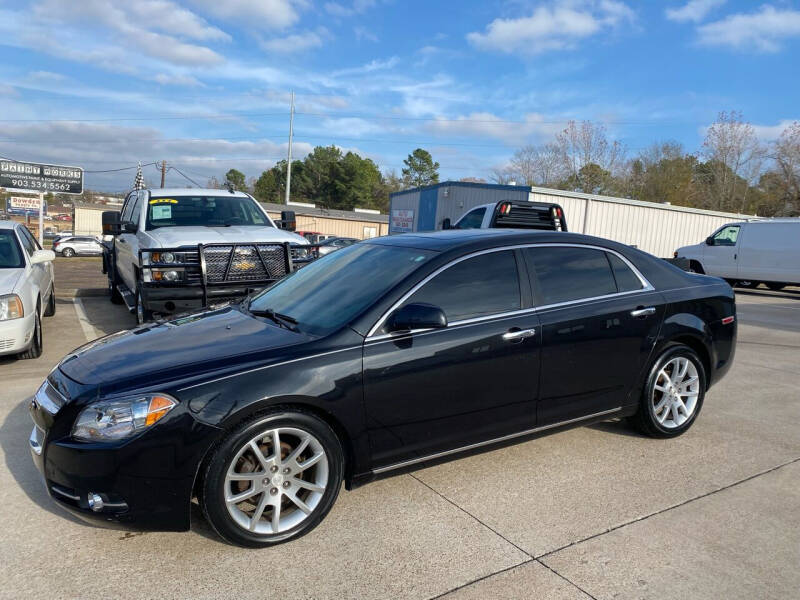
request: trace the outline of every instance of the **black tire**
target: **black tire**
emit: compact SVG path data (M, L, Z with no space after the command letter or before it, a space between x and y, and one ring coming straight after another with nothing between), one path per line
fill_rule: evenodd
M44 317L51 317L55 315L56 311L56 306L55 287L53 283L50 295L47 306L44 312Z
M707 375L702 361L694 350L682 344L673 344L666 348L653 363L642 391L639 407L637 413L629 418L633 425L642 433L651 437L660 438L668 438L675 437L684 433L689 429L701 411L707 385ZM690 416L681 425L666 426L661 423L656 415L654 403L656 399L655 393L662 394L654 389L659 379L659 374L672 360L680 358L688 359L694 366L697 372L699 387L695 404ZM658 397L663 400L663 394Z
M261 414L237 426L213 449L209 459L205 463L198 495L199 502L206 518L214 530L227 542L246 547L265 547L295 539L309 532L319 524L331 509L339 493L344 471L344 459L341 443L330 426L313 414L294 408L277 408ZM321 496L316 498L314 508L297 524L283 531L258 533L248 530L234 519L225 501L226 487L226 474L242 448L263 433L278 428L292 428L312 435L327 459L327 481ZM265 486L261 492L254 496L253 506L268 498L267 494L274 490L284 513L291 517L292 511L300 510L278 490L281 484L268 483L272 474L259 464L257 479L263 473L266 477L264 481L250 483L252 487L243 491L255 490L257 485ZM269 504L258 521L259 525L268 523L267 511L275 511ZM285 458L282 438L281 443L281 461ZM311 491L303 499L310 502ZM226 490L237 494L236 489ZM292 484L284 482L287 487Z
M67 247L62 250L61 253L63 257L68 258L72 257L76 254L72 248Z
M108 291L110 300L112 304L120 305L124 303L124 300L117 287L114 279L110 275L108 278Z
M739 280L736 285L738 287L749 289L750 288L754 288L758 287L759 283L759 282L755 281L745 280Z
M137 323L141 325L153 320L153 312L145 307L143 301L140 287L137 287L135 310L135 315L137 319Z
M40 357L42 353L43 347L42 325L40 315L40 305L37 304L35 316L35 324L33 338L28 349L18 355L20 359L34 359Z
M779 291L785 288L786 284L782 283L772 282L766 282L765 284L767 288L773 291Z

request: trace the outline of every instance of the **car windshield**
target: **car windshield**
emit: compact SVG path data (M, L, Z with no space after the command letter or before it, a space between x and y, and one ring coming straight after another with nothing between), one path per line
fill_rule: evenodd
M418 249L370 244L356 244L321 258L280 281L272 287L253 297L248 308L254 312L270 310L298 321L298 330L315 335L326 335L344 326L404 278L431 258L435 252Z
M0 230L0 268L20 268L24 267L22 253L13 230L10 229Z
M178 196L174 197L152 197L148 202L146 228L150 230L162 227L181 226L206 226L213 227L236 226L273 226L268 219L251 198L235 196Z

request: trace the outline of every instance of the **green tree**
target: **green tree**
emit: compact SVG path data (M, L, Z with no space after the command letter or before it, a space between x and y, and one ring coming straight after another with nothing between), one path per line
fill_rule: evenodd
M403 181L406 187L416 187L434 184L439 182L439 177L438 170L440 166L438 162L434 162L430 153L423 149L417 147L404 161L406 167L402 169Z
M241 172L235 169L230 169L226 174L226 182L230 183L236 190L247 191L245 175Z
M340 149L332 145L328 147L316 147L313 152L306 156L304 163L305 178L303 184L303 191L307 197L313 199L313 202L323 207L336 208L339 203L339 196L341 189L337 184L343 177L342 153ZM293 180L292 187L295 185Z

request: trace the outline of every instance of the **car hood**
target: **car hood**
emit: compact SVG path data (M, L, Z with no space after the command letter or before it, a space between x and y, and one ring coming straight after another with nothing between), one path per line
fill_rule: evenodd
M8 294L14 292L17 283L24 270L20 268L4 268L0 270L0 295Z
M256 318L233 307L226 307L217 310L194 313L168 321L142 326L107 336L79 348L64 359L58 367L64 374L77 383L103 387L106 392L121 389L151 386L167 381L175 381L222 370L234 369L243 364L266 360L265 353L270 350L300 344L311 339L306 335L278 327L266 319Z
M196 226L183 226L179 227L162 227L146 233L163 248L174 248L186 245L221 243L244 243L253 242L272 243L276 242L307 245L309 243L303 237L293 233L273 227L251 226L236 226L218 227Z

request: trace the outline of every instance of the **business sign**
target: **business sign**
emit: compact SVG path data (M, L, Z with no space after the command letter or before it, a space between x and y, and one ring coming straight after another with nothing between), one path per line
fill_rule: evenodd
M39 206L40 202L38 197L17 197L11 196L7 198L7 207L6 211L8 214L27 215L38 216L39 212ZM47 207L45 202L44 207L44 214L47 214Z
M391 233L400 233L411 232L413 231L414 217L414 210L408 209L395 209L391 211L390 230Z
M1 160L0 165L0 188L8 188L38 192L48 192L68 194L81 194L83 190L83 168L64 166Z

